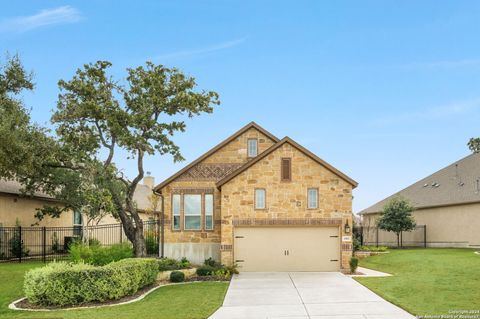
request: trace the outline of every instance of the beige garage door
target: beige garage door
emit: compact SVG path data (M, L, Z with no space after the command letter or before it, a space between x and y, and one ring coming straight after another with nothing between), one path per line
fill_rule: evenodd
M236 227L234 235L234 258L240 267L240 271L338 271L340 268L340 241L337 227Z

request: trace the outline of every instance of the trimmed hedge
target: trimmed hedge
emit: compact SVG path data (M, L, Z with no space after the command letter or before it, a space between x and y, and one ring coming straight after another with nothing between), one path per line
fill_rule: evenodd
M91 302L102 302L108 300L118 299L136 292L140 289L155 282L158 271L158 265L156 259L146 258L144 259L125 259L102 266L96 266L80 263L75 264L63 262L51 263L44 267L31 270L25 274L24 287L24 292L30 303L46 306L55 306L76 305Z
M103 247L99 244L93 243L86 245L80 242L76 242L70 246L69 250L70 260L77 263L82 262L93 265L97 266L101 266L117 261L124 259L133 257L133 251L132 246L128 243L115 244L108 247Z

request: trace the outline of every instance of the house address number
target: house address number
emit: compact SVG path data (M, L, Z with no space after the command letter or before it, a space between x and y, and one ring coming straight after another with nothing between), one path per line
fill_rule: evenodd
M342 242L350 242L352 241L352 237L350 236L342 236Z

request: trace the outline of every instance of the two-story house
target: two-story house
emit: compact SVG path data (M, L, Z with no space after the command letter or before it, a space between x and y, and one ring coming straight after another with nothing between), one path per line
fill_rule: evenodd
M264 129L252 122L154 188L164 196L165 220L165 256L178 258L185 256L198 263L211 256L225 264L237 263L242 271L335 271L348 268L348 263L352 253L351 231L352 219L352 189L358 186L356 182L288 137L279 139Z

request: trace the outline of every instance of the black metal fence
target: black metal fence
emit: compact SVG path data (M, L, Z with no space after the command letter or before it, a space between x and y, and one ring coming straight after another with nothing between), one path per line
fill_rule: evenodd
M379 246L396 247L398 246L396 233L388 232L377 227L369 226L357 226L353 228L353 236L359 241L360 245L371 246ZM407 232L401 232L399 239L399 247L427 247L427 242L426 237L427 233L427 229L426 225L417 225L414 230Z
M64 259L68 258L68 250L71 243L80 240L87 240L91 243L95 242L102 246L108 246L128 241L123 229L122 224L110 224L91 226L86 227L82 226L64 227L24 227L20 226L12 227L0 227L0 262L11 261L38 260L47 261ZM159 256L160 235L160 220L144 221L144 233L147 249L148 256Z

